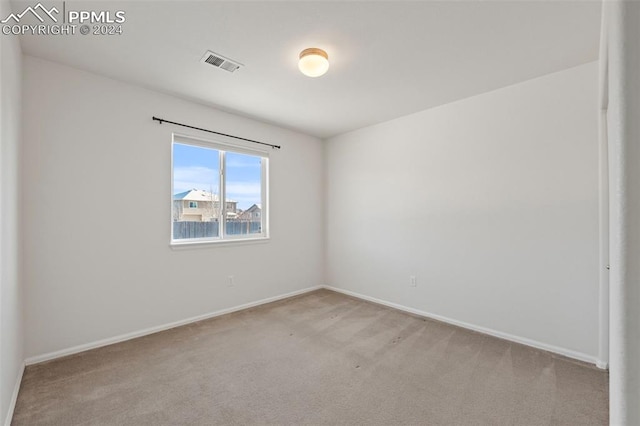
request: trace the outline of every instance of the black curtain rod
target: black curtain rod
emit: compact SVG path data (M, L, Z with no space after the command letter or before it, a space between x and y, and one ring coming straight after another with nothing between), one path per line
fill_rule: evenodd
M210 130L193 126L180 123L158 118L154 116L152 119L159 122L160 125L164 122L201 131L207 132L223 136L241 140L249 142L263 145L268 146L275 149L281 149L281 146L267 143L245 138L223 133Z

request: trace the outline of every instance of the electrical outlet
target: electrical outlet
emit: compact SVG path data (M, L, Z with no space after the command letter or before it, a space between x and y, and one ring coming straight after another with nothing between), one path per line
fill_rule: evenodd
M416 276L413 275L409 277L409 286L412 287L417 287L417 281Z
M235 286L234 276L233 275L229 275L227 281L228 287L232 287Z

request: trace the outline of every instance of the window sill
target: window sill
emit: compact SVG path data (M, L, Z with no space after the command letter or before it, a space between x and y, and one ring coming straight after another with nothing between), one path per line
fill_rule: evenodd
M170 248L173 250L178 250L208 248L218 246L230 246L247 245L268 243L270 239L269 237L262 237L258 238L232 239L214 241L197 241L175 242L170 242Z

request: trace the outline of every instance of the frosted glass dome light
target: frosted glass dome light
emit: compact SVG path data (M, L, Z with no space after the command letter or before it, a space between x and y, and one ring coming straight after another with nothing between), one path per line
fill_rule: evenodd
M327 71L329 67L328 55L324 50L317 48L309 48L304 50L300 53L298 66L300 71L305 75L311 77L318 77L324 75Z

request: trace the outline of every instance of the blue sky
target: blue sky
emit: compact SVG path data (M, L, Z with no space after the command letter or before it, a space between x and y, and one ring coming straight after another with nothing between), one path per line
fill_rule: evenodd
M219 170L218 159L219 151L212 149L176 143L173 148L174 186L174 193L184 192L195 188L219 193ZM227 170L227 198L238 202L238 208L247 209L253 204L259 204L261 200L260 191L261 166L260 157L227 152L226 156Z

